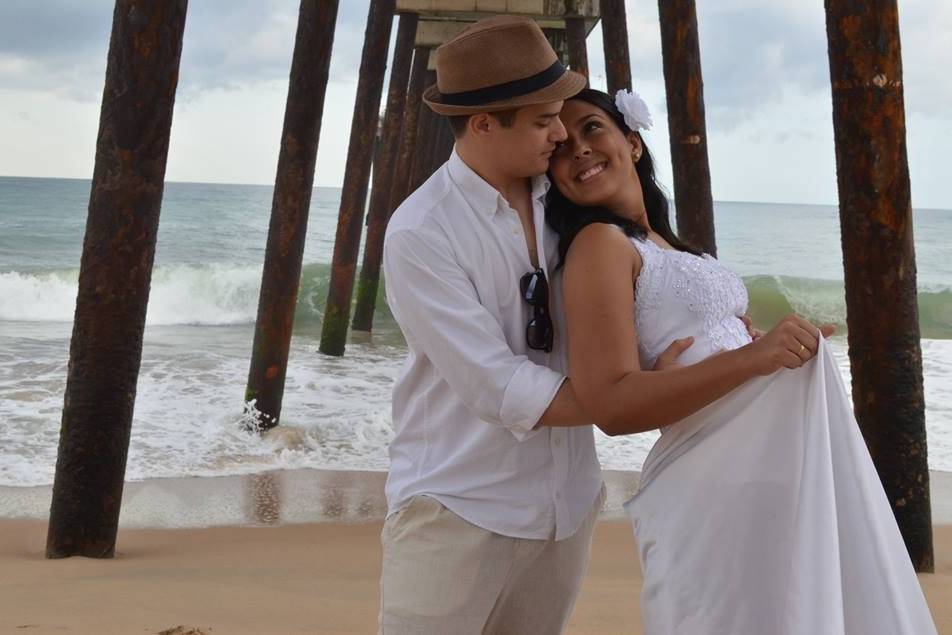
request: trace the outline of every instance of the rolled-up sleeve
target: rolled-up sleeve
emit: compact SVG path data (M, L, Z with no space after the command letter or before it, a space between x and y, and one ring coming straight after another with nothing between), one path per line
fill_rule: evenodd
M527 356L515 353L507 342L499 321L480 301L475 287L456 259L444 237L434 232L416 229L396 231L387 235L384 252L384 268L388 304L409 343L428 358L462 403L483 420L504 426L520 441L532 436L535 426L551 403L565 378L559 373L530 361Z

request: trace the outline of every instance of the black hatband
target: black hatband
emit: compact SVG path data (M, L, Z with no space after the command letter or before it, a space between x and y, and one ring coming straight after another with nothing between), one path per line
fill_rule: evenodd
M475 106L487 104L528 94L549 86L561 77L566 70L560 61L556 60L552 65L543 71L529 77L475 90L446 94L441 93L439 102L446 105L461 106Z

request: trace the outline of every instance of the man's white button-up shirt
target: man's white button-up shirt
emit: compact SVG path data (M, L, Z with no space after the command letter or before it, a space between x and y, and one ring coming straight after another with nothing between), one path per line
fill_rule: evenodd
M384 249L384 271L389 305L407 340L408 356L394 387L392 411L394 430L386 492L390 512L398 510L417 494L430 496L467 521L491 531L512 537L562 540L573 535L591 509L602 482L591 425L557 428L535 426L564 382L565 355L559 277L554 277L557 260L557 236L544 223L544 198L550 184L544 176L533 179L532 196L537 252L550 286L550 310L556 323L554 348L551 354L527 348L525 331L534 311L520 295L519 280L533 269L519 217L500 194L468 166L454 151L449 160L398 208L389 222Z

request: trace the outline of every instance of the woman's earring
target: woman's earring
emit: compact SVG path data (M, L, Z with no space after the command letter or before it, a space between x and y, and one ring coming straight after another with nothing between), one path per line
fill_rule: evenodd
M633 151L632 155L633 159L636 163L640 160L641 154L639 151Z

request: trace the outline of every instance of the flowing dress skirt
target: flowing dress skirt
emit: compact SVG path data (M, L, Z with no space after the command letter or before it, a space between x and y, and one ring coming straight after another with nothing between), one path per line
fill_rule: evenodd
M854 417L852 407L828 344L822 340L819 355L801 368L753 380L694 415L666 428L646 460L638 493L624 505L633 522L643 570L642 613L646 635L931 635L936 629L889 504Z

